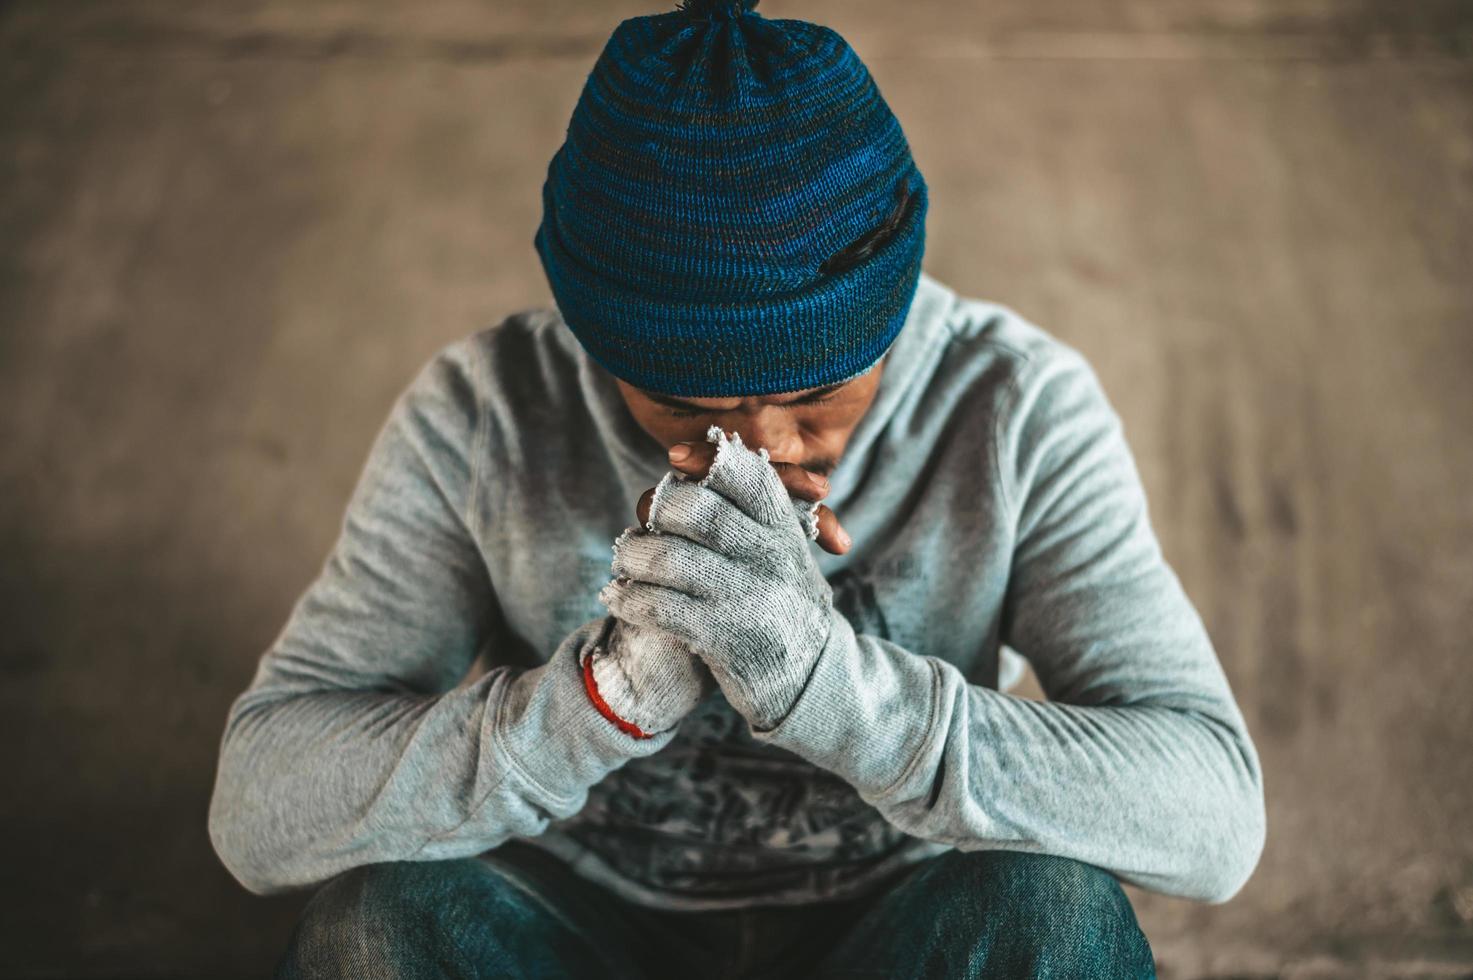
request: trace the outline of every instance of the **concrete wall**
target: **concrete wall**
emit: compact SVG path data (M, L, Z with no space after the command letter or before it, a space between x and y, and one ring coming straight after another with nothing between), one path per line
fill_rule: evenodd
M543 175L594 57L619 18L662 9L623 2L202 2L14 0L0 9L0 735L7 752L0 966L3 976L265 976L307 895L253 898L217 864L205 835L205 814L225 712L326 555L365 453L393 398L435 348L549 296L532 247ZM1269 842L1256 876L1232 903L1212 907L1130 891L1167 977L1466 976L1473 967L1473 704L1466 666L1473 607L1473 11L1467 3L1300 0L995 0L991 4L768 1L761 11L830 24L854 44L900 117L932 189L927 269L964 293L1005 302L1088 353L1127 424L1165 551L1201 610L1263 753L1269 796Z

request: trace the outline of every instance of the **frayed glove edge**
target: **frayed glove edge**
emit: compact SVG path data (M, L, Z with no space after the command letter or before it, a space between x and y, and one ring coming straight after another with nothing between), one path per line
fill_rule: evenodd
M584 687L590 701L599 713L611 722L621 731L637 739L648 739L657 736L657 732L646 732L632 722L627 721L616 714L599 693L593 671L593 656L592 652L584 657L581 671Z

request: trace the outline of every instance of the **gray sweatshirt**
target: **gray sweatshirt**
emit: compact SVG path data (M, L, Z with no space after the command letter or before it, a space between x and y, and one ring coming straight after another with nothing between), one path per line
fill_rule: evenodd
M1260 762L1203 623L1160 550L1121 421L1082 354L1002 305L963 297L924 273L905 325L890 351L876 397L831 476L829 503L855 541L842 557L813 547L854 641L826 646L792 711L774 731L754 731L716 690L673 730L643 740L621 733L588 702L577 658L612 623L596 595L610 578L611 542L635 521L634 503L668 471L664 450L630 416L611 377L587 357L554 308L522 311L438 350L400 394L370 451L333 547L227 716L209 819L210 838L226 867L254 894L309 887L358 864L480 856L515 838L564 858L577 873L645 906L691 910L808 902L851 897L915 862L953 848L1046 852L1085 861L1146 889L1208 902L1226 902L1247 881L1264 847L1265 817ZM1034 668L1048 701L1007 694L1019 654Z

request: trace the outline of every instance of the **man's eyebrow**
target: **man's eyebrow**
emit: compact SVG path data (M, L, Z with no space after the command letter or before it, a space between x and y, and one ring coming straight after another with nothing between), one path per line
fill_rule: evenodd
M644 391L644 395L651 400L667 406L695 411L710 411L710 407L697 404L675 397L654 392ZM842 388L850 382L845 381L815 389L787 402L777 403L783 405L802 404L815 401Z

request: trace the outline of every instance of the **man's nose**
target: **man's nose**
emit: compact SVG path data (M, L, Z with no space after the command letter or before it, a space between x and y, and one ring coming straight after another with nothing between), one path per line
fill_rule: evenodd
M778 406L766 405L741 415L735 427L744 444L754 451L760 448L766 448L771 461L799 463L803 459L804 447L799 428L790 412Z

